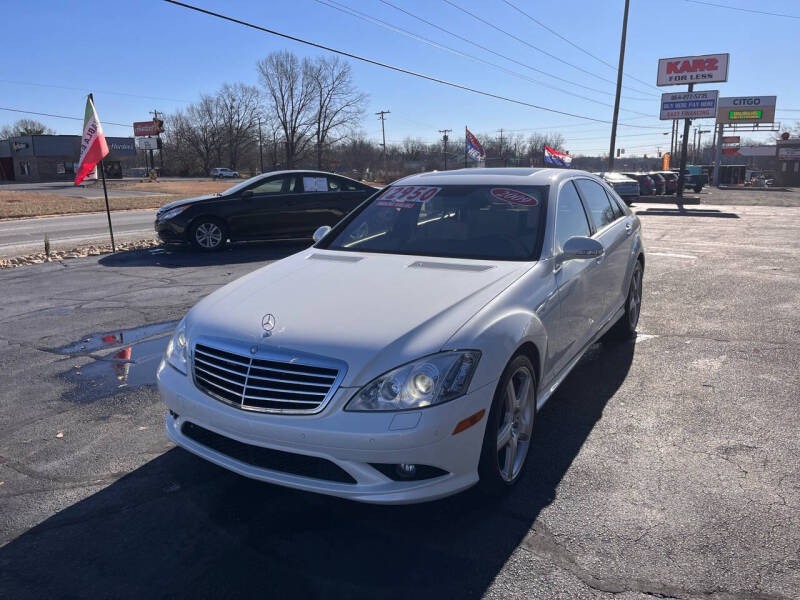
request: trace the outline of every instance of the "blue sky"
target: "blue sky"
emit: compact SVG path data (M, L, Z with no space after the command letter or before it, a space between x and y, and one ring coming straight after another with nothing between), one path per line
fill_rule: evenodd
M150 119L149 110L172 111L228 82L258 83L255 62L272 51L286 49L299 55L318 56L322 51L161 2L84 1L78 4L43 0L5 0L3 43L7 58L0 62L0 107L63 115L82 116L85 92L92 91L107 135L131 135L132 128L110 124ZM477 48L418 21L377 0L335 0L340 4L523 75L526 79L390 31L315 1L193 0L199 6L346 51L546 107L604 120L611 120L616 71L585 54L515 11L501 0L452 0L508 33L498 32L441 0L390 0L396 5L522 64L572 82L556 80ZM700 86L696 89L720 89L720 95L778 95L778 120L790 125L800 118L800 79L797 75L795 42L800 19L751 14L686 1L631 0L625 72L649 84L625 78L620 123L647 127L620 127L618 146L635 155L668 148L669 123L657 119L660 92L682 90L678 87L655 88L657 58L696 54L730 52L729 82ZM362 131L373 140L381 138L376 110L390 110L386 124L388 141L400 141L408 135L433 141L439 129L452 129L457 137L467 124L474 133L560 131L566 138L565 148L573 153L600 154L607 150L610 125L577 119L479 96L373 66L352 61L355 84L370 95ZM511 0L516 5L590 53L616 66L624 0L574 0L570 1ZM713 0L715 4L800 15L800 3L777 0ZM26 116L40 120L60 133L79 133L80 122L0 111L0 125ZM509 33L578 67L570 67L512 38ZM532 82L530 78L586 98L582 98Z

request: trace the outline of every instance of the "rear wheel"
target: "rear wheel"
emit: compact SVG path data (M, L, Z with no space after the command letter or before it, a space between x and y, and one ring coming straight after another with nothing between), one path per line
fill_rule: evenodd
M192 224L190 231L190 240L193 245L198 248L205 251L215 251L223 248L227 240L227 229L224 223L218 219L207 217L201 217Z
M523 472L531 441L536 409L536 378L533 366L526 356L518 355L506 366L496 391L487 421L478 469L480 480L479 485L482 491L491 495L500 494L515 484Z
M641 309L643 271L641 262L637 260L632 274L629 288L629 292L625 304L625 312L620 318L604 336L604 340L617 341L630 339L635 333L639 318Z

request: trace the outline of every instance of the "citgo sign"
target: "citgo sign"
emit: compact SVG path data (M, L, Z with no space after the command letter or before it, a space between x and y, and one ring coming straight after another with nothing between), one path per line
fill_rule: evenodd
M719 98L717 108L717 122L725 124L738 123L770 123L774 122L777 96L755 96L753 97L731 97Z
M727 81L728 72L729 54L719 54L666 58L659 60L657 86L680 85L699 83L723 82Z

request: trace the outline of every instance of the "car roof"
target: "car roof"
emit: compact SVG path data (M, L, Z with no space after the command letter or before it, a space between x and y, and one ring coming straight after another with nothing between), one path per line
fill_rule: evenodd
M558 168L513 168L470 168L454 170L429 172L411 175L393 182L394 184L413 185L552 185L576 176L594 177L591 173L582 170Z
M360 183L363 185L368 185L344 175L337 173L314 170L300 169L296 169L294 170L283 170L266 172L261 174L261 176L271 176L288 175L310 175L329 176L333 176L346 179Z

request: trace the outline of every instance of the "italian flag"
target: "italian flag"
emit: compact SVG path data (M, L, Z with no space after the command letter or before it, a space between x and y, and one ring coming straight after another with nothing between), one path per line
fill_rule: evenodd
M83 180L109 152L108 146L104 136L102 127L93 103L93 96L89 94L86 105L80 157L75 179L75 185L80 184Z

